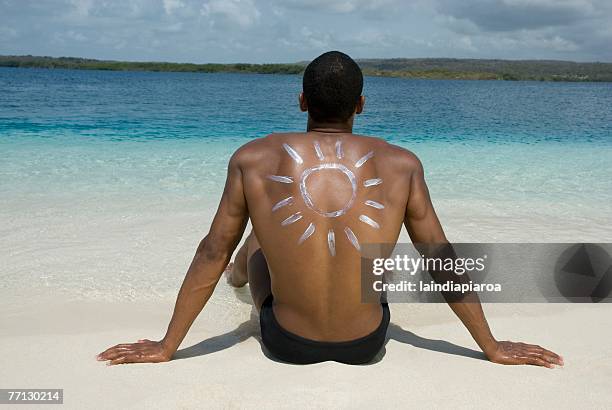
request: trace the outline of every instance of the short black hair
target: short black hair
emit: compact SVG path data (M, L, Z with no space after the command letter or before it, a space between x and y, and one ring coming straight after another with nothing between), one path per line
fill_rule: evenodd
M363 88L363 76L361 70L357 64L350 56L338 51L329 51L316 58L306 67L303 77L303 92L307 103L310 116L317 121L342 122L347 120L353 114Z

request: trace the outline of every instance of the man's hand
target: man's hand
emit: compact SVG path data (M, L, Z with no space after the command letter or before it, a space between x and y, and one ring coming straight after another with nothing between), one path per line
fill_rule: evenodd
M162 344L161 342L153 341L147 339L143 339L135 343L119 344L106 350L98 355L96 358L99 361L108 361L108 365L124 364L129 363L153 363L166 362L170 360L173 355Z
M508 341L502 341L497 343L493 349L489 352L485 352L488 359L492 362L507 365L530 365L541 366L554 369L554 365L563 366L564 362L562 357L553 352L543 348L537 345L533 345Z

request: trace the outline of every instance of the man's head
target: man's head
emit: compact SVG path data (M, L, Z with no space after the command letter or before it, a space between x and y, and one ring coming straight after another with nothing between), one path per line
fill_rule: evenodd
M306 67L303 77L303 93L300 98L300 104L303 111L308 111L312 119L318 122L334 123L348 121L356 113L360 113L362 109L364 100L361 96L363 85L363 76L361 70L355 61L347 55L338 51L331 51L321 55L314 60Z

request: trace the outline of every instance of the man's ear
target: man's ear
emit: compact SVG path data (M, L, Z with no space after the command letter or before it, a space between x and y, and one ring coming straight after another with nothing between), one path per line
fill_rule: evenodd
M298 98L300 109L303 112L307 112L308 110L308 106L303 92L301 92Z
M365 98L363 95L359 97L359 98L355 108L355 113L357 114L361 114L364 108L365 104Z

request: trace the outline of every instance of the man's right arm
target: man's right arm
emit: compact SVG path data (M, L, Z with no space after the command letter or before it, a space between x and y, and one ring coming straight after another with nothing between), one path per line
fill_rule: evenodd
M505 341L501 342L496 341L491 332L485 317L477 293L469 293L460 301L443 294L450 307L462 322L490 361L503 364L529 364L548 367L552 367L563 364L563 359L558 355L539 346ZM412 155L409 161L411 165L408 175L410 187L404 222L411 239L414 244L422 245L426 257L434 257L436 249L449 244L433 207L425 181L423 168L419 160Z
M249 216L243 187L240 155L237 151L232 157L229 163L225 188L220 203L209 232L198 247L179 292L172 317L165 336L161 341L140 340L136 343L124 343L111 347L98 355L98 360L114 364L168 361L177 350L192 324L211 296L231 256L242 236Z

